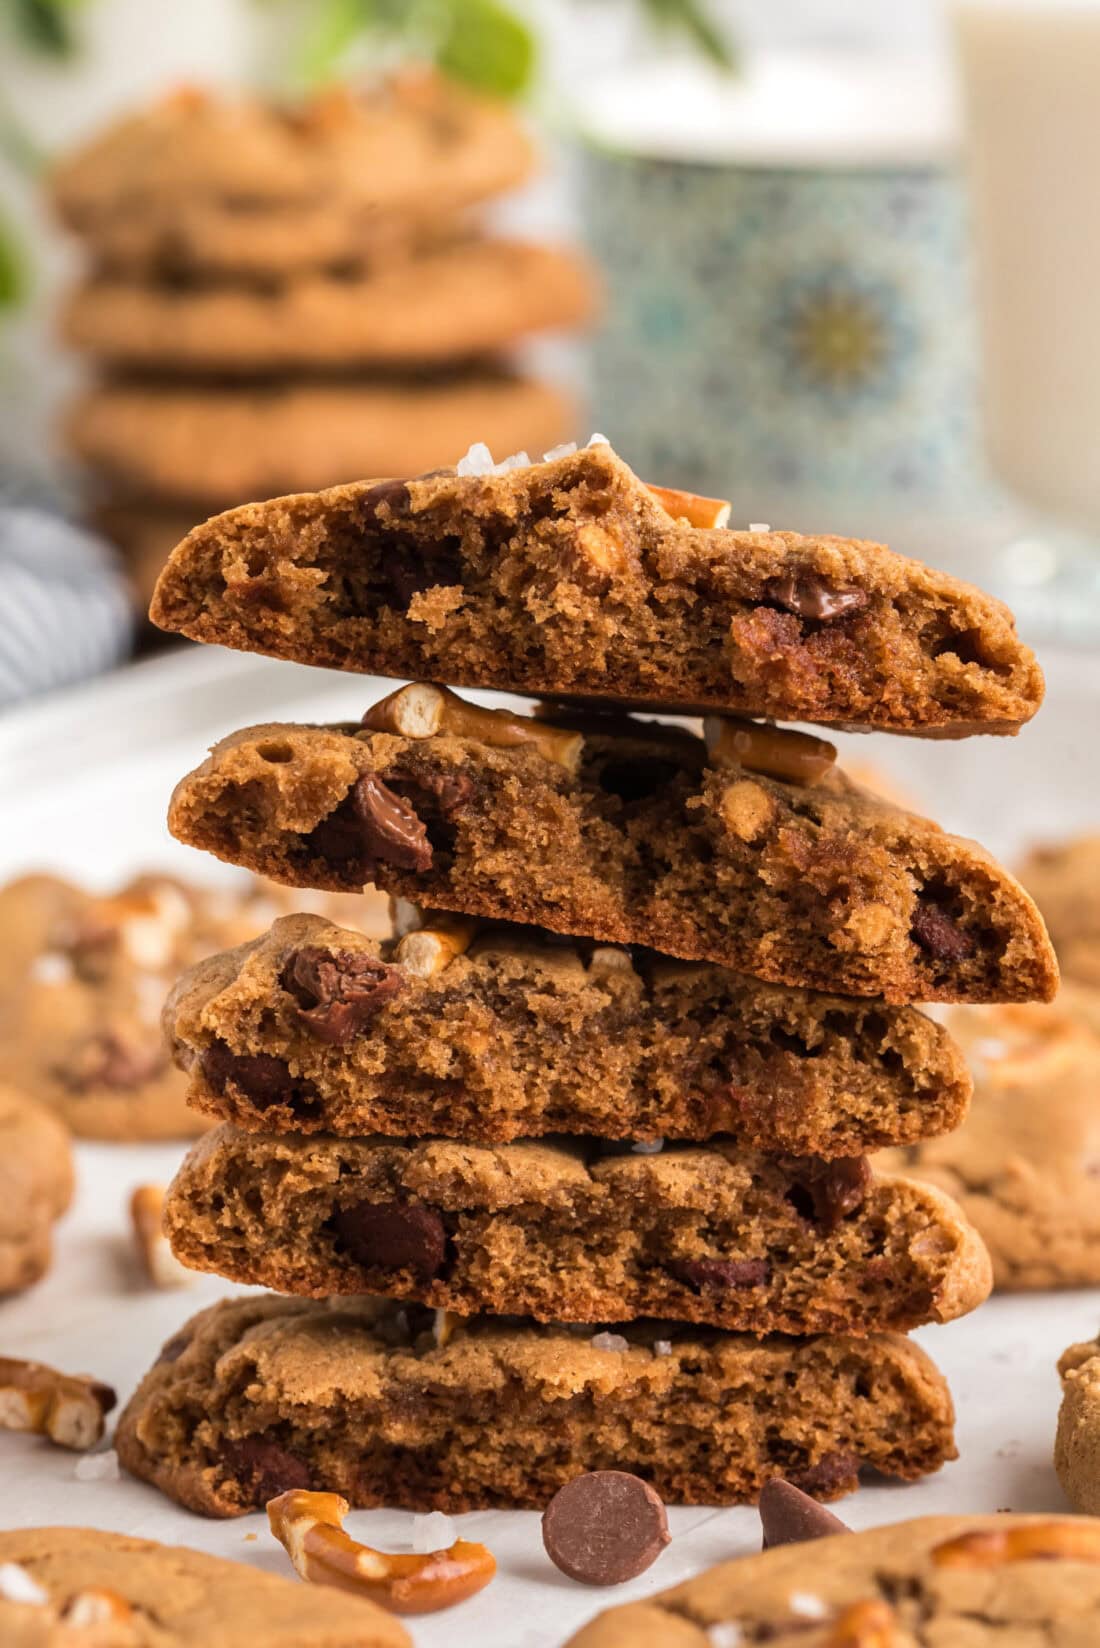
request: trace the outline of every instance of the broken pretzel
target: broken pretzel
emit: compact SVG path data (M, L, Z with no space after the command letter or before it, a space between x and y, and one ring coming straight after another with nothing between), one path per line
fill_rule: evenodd
M0 1428L44 1435L59 1445L77 1451L88 1451L103 1437L105 1415L116 1405L116 1394L112 1388L86 1375L70 1376L41 1363L0 1356Z
M427 683L411 683L379 701L362 717L362 726L370 731L390 733L418 741L442 733L471 739L490 747L507 748L529 746L545 759L574 773L578 765L583 744L582 734L502 710L488 710L467 702L449 690Z
M388 1554L357 1542L344 1532L342 1524L350 1509L348 1501L334 1493L291 1490L268 1502L267 1511L272 1532L286 1550L298 1574L307 1581L331 1585L369 1599L398 1615L435 1612L459 1603L483 1588L494 1577L496 1561L485 1545L459 1540L445 1550L423 1554Z

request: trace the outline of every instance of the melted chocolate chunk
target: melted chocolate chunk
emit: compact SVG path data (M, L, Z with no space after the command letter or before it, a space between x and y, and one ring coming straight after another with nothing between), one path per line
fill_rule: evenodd
M942 905L922 895L913 910L910 932L915 943L935 960L956 962L968 959L974 955L976 946L973 935L962 929Z
M327 951L317 946L303 946L291 954L284 967L280 983L296 999L298 1019L315 1039L337 1046L346 1046L367 1027L387 1001L404 989L405 980L401 970L361 951Z
M799 576L787 576L770 580L765 588L765 598L799 617L821 622L826 622L864 610L871 599L867 592L856 588L837 588L816 572L806 572Z
M423 1277L435 1276L445 1263L446 1235L441 1214L430 1206L393 1201L373 1202L365 1200L335 1212L332 1223L337 1236L351 1259L365 1268L408 1269Z
M306 839L309 850L332 863L346 865L355 862L362 867L362 880L369 880L369 870L376 863L388 863L397 868L421 871L428 869L432 862L432 849L425 824L407 801L384 784L376 773L367 773L362 776L332 814L318 824Z
M263 1110L273 1105L283 1105L301 1114L307 1114L316 1107L317 1090L308 1079L292 1076L288 1062L272 1054L237 1055L221 1040L203 1050L199 1062L203 1074L215 1092L223 1095L231 1084L257 1109Z
M363 497L361 505L364 516L370 521L378 520L384 506L390 517L408 513L410 496L406 482L400 479L391 479L382 482L368 490Z
M237 1439L226 1439L222 1458L228 1470L249 1496L252 1504L261 1505L284 1492L292 1490L310 1490L311 1473L308 1465L279 1443L261 1434Z
M181 1332L170 1339L164 1344L157 1359L156 1365L168 1364L176 1362L187 1348L191 1341L190 1335L185 1332Z
M870 1165L865 1157L824 1160L808 1156L789 1163L795 1179L787 1196L801 1216L809 1218L827 1233L834 1231L843 1219L860 1208L873 1181Z
M81 1095L97 1087L117 1091L133 1091L158 1075L166 1068L167 1058L161 1046L135 1046L128 1043L114 1030L105 1030L88 1037L79 1047L69 1061L57 1067L58 1077L71 1092Z
M860 1463L857 1455L837 1451L825 1454L818 1462L797 1472L790 1472L787 1479L804 1492L816 1497L828 1498L850 1489L858 1475Z
M707 1258L694 1260L670 1260L665 1267L676 1279L695 1289L712 1288L726 1290L764 1286L769 1283L771 1272L769 1261L762 1259L724 1260Z

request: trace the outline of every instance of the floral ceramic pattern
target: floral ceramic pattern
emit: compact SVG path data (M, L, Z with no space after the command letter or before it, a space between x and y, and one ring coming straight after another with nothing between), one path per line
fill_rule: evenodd
M842 499L849 517L864 499L927 510L974 504L984 490L961 191L955 179L939 171L758 171L632 158L588 151L582 163L583 205L589 241L605 270L609 293L607 319L593 351L594 423L613 433L618 448L644 473L746 501L736 514L797 523L799 500Z

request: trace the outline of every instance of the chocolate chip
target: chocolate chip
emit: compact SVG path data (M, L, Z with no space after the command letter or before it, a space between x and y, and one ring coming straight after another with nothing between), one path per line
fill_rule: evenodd
M767 1549L791 1543L807 1542L832 1535L851 1531L840 1519L792 1483L781 1478L774 1478L764 1484L759 1497L759 1510L762 1527L762 1548Z
M366 952L325 950L316 946L303 946L291 954L283 968L280 983L296 999L298 1019L316 1040L338 1046L346 1046L370 1023L385 1003L403 988L406 980L400 969L390 966Z
M186 1333L179 1333L167 1341L162 1348L155 1365L170 1364L178 1360L191 1342L190 1335Z
M830 1161L812 1157L788 1159L788 1165L796 1176L787 1197L803 1217L810 1218L826 1232L834 1231L842 1220L862 1206L873 1180L873 1174L869 1163L865 1157L835 1159Z
M432 851L425 825L411 805L384 784L376 773L367 773L362 776L338 807L305 838L311 851L331 862L346 865L354 861L361 867L363 880L369 879L369 870L378 863L386 863L396 868L422 871L431 867Z
M262 1434L226 1440L223 1449L223 1459L230 1472L249 1496L251 1504L261 1505L283 1492L294 1490L310 1490L311 1473L307 1464L279 1443Z
M368 490L362 498L361 505L363 513L369 520L373 521L379 518L381 507L385 505L390 517L407 513L410 505L410 496L406 482L399 479L391 479L382 482Z
M834 1497L842 1492L851 1490L857 1481L860 1463L857 1455L837 1451L825 1454L820 1460L802 1470L788 1473L788 1481L812 1496Z
M56 1067L58 1077L69 1090L81 1095L95 1088L105 1088L120 1091L134 1090L160 1074L166 1066L166 1056L160 1045L140 1047L129 1044L114 1030L106 1030L94 1034L81 1043L69 1060Z
M381 544L382 561L380 573L384 592L393 595L399 608L405 610L414 596L434 587L453 587L462 585L462 564L457 545L423 543L408 537L394 537Z
M705 1258L692 1260L670 1260L665 1267L675 1278L696 1289L711 1288L726 1290L764 1286L769 1282L771 1273L769 1261L762 1259L727 1260Z
M937 901L921 896L912 912L910 932L915 943L935 960L956 962L968 959L973 955L976 947L973 935L960 928L954 918Z
M393 1201L375 1202L365 1200L334 1212L332 1223L336 1234L351 1259L365 1268L409 1269L426 1278L436 1275L443 1266L446 1250L446 1234L442 1218L438 1211L425 1205Z
M650 1567L670 1540L665 1508L654 1488L631 1473L615 1470L603 1470L580 1474L561 1488L549 1503L541 1520L543 1543L552 1562L570 1578L588 1585L615 1585L634 1578Z
M232 1086L257 1109L263 1110L274 1105L281 1105L304 1114L316 1106L318 1094L315 1086L306 1079L293 1076L287 1061L271 1054L236 1054L222 1041L217 1041L202 1051L199 1062L202 1073L216 1093L224 1095L228 1086Z
M790 575L770 580L765 587L765 598L801 618L825 622L863 610L870 603L869 593L858 588L835 587L819 574L811 571L797 577Z

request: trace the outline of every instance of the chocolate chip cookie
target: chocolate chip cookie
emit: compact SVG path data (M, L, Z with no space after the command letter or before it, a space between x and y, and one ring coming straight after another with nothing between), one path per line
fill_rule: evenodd
M1050 931L1064 976L1084 986L1100 989L1100 833L1035 847L1019 868L1020 878L1038 904Z
M501 352L529 334L577 326L589 317L593 304L592 282L577 254L508 239L473 239L374 271L352 269L330 274L312 273L263 284L202 278L150 284L112 274L96 274L70 297L61 322L67 342L100 360L131 369L259 375L301 369L391 368L452 363Z
M189 1075L188 1102L199 1110L256 1131L351 1134L446 1135L484 1143L563 1132L625 1140L702 1139L725 1133L754 1148L837 1158L950 1130L965 1114L970 1076L945 1030L914 1010L762 984L718 967L670 961L652 953L562 940L541 931L441 919L383 945L312 915L282 917L264 937L201 962L180 979L165 1006L164 1026L175 1060Z
M18 1292L44 1276L50 1264L53 1224L69 1205L73 1187L73 1167L68 1135L62 1123L28 1095L6 1084L0 1084L0 1294Z
M293 1487L338 1491L354 1504L456 1512L491 1506L543 1509L555 1491L582 1469L622 1468L647 1480L670 1503L728 1504L753 1498L770 1475L788 1475L824 1499L852 1490L861 1466L911 1480L954 1458L951 1402L940 1375L920 1348L893 1336L754 1339L640 1322L612 1334L480 1317L462 1321L377 1300L307 1302L266 1295L227 1300L199 1315L168 1343L121 1417L116 1440L122 1465L191 1509L213 1516L236 1516Z
M228 513L195 530L176 551L160 583L151 614L156 624L198 639L315 664L552 696L574 695L951 737L1017 731L1042 702L1042 677L1003 605L971 587L874 544L786 532L710 529L690 524L698 500L651 490L602 442L548 461L486 474L433 473L408 480L367 481ZM478 438L497 451L492 435L479 429ZM391 475L415 473L394 463Z
M956 1199L985 1240L992 1258L996 1288L1007 1291L1100 1285L1100 1210L1097 1205L1097 1176L1100 1171L1100 1041L1059 997L1052 1006L959 1009L947 1020L970 1063L975 1078L974 1103L964 1123L954 1134L881 1154L877 1165L939 1187Z
M541 1321L621 1321L644 1314L756 1333L903 1331L929 1321L949 1321L981 1304L991 1285L988 1258L980 1240L949 1199L929 1186L874 1176L864 1158L834 1161L766 1156L717 1139L706 1147L670 1146L652 1155L563 1141L481 1146L456 1140L343 1139L250 1133L224 1123L195 1147L178 1172L165 1201L164 1226L176 1256L191 1267L305 1296L380 1292L460 1312L528 1313Z
M651 1598L605 1611L570 1639L569 1648L732 1648L768 1642L770 1648L946 1648L1084 1648L1100 1635L1100 1521L1000 1513L993 1516L932 1516L801 1544L788 1544L717 1566Z
M574 410L568 396L543 382L480 365L467 371L394 377L291 377L251 383L176 381L140 377L105 381L79 396L66 416L66 435L74 454L115 490L191 504L197 521L227 500L258 499L329 485L350 474L381 470L412 471L450 461L478 435L508 450L524 444L538 451L574 433Z
M7 1648L255 1648L261 1641L265 1648L410 1648L410 1637L402 1625L373 1603L327 1587L304 1586L253 1567L183 1548L91 1528L16 1528L0 1532L0 1639Z
M100 895L51 876L25 876L0 889L0 928L6 940L0 964L0 1076L54 1111L77 1136L118 1140L149 1140L195 1136L207 1122L185 1103L186 1080L173 1066L161 1036L160 1015L166 995L181 969L225 945L251 937L287 907L281 889L264 889L258 883L227 891L200 889L161 874L139 876L113 894ZM378 899L358 900L366 912L378 917Z
M423 685L396 693L368 712L361 727L266 726L235 733L175 789L168 824L178 839L286 883L340 889L375 884L415 902L481 917L512 920L615 943L641 943L680 958L709 961L773 982L898 1002L1049 999L1057 984L1057 967L1041 919L1026 892L981 849L850 784L835 765L833 746L807 736L733 721L714 722L705 741L681 729L625 718L542 721L476 709L454 695Z
M470 206L523 180L533 161L531 146L509 107L464 91L452 81L422 71L400 75L362 90L336 86L296 105L222 96L187 87L129 114L61 162L51 180L52 200L61 219L89 245L100 265L156 275L201 271L262 276L311 269L336 269L450 235Z

